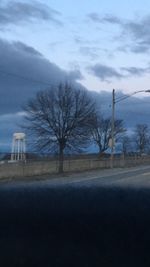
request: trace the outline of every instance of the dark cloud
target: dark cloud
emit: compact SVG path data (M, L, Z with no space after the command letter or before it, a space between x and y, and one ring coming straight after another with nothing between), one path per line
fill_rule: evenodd
M21 42L17 41L13 43L14 47L15 50L19 52L19 50L22 54L24 51L25 55L26 53L29 54L37 56L42 56L42 54L37 51L37 50L30 46L28 46Z
M88 67L88 70L102 81L110 82L113 78L118 79L124 78L128 78L136 76L142 76L148 73L150 73L150 66L144 67L146 68L138 67L133 67L135 66L127 67L121 67L119 70L119 71L112 67L100 64L95 64L95 65Z
M143 54L149 52L150 49L148 43L147 45L139 44L141 43L138 44L134 46L133 45L129 47L130 51L134 53L138 53L136 54L141 53Z
M103 23L107 22L113 24L122 24L122 21L116 16L109 14L104 15L106 16L100 16L98 13L94 12L89 14L88 13L88 18L94 22L99 23Z
M75 69L75 70L70 71L68 75L68 78L75 81L76 80L82 80L84 78L80 71L80 70Z
M149 125L150 127L149 114L149 107L150 99L149 94L145 95L142 99L140 99L135 96L131 96L125 100L122 101L117 103L116 106L116 116L121 118L124 120L126 127L132 129L134 128L136 124L141 123L145 123ZM123 97L125 96L124 94L120 94L121 98L123 95ZM117 93L116 96L117 98ZM139 93L138 95L140 95Z
M125 52L130 51L134 53L146 53L150 51L150 26L149 28L150 22L150 15L145 16L141 19L139 18L135 18L132 20L128 20L122 19L117 16L115 16L111 14L107 14L103 16L95 12L96 13L92 13L88 14L88 18L95 23L101 23L99 24L105 23L109 23L113 25L117 25L119 26L122 33L121 32L120 39L118 36L117 41L124 42L124 45L118 50L121 50ZM125 41L127 42L125 45Z
M117 24L122 25L122 21L119 17L109 14L108 14L104 16L102 20L103 22L107 22L113 24Z
M0 56L1 60L0 65L0 123L0 152L5 150L7 151L11 149L12 135L15 132L20 131L19 123L21 124L23 116L22 107L30 97L31 99L38 91L49 87L52 85L54 86L60 82L64 82L68 81L75 86L83 87L75 81L79 80L83 78L81 72L77 68L72 71L68 72L63 70L43 57L42 54L32 47L20 42L8 42L0 39Z
M59 19L60 14L57 10L52 9L44 4L40 3L37 1L33 1L28 3L17 1L11 1L4 5L2 1L0 4L0 22L1 28L2 30L4 26L6 26L10 24L15 24L15 25L21 22L27 22L35 20L37 21L41 20L46 21L50 21L56 24L61 25L63 25L62 24Z
M124 45L120 47L122 51L127 52L129 51L137 54L140 53L148 53L150 50L150 45L149 47L150 41L150 26L149 28L150 22L150 15L148 16L146 16L141 19L137 19L125 21L125 20L120 24L122 32L121 37L120 35L120 40L124 42Z
M102 81L108 81L106 82L111 81L109 80L113 78L120 79L124 77L125 76L120 73L114 68L104 65L100 64L96 64L88 68L91 73L92 73Z
M70 72L65 71L58 67L56 64L52 63L43 57L37 50L22 43L18 42L9 43L9 42L0 39L0 59L1 57L0 66L0 88L1 93L0 102L0 114L20 111L22 105L27 99L35 94L39 90L44 89L52 85L68 80L73 83L77 80L81 80L82 76L79 70L75 70Z
M149 28L150 22L150 15L145 17L140 20L130 21L124 24L123 28L126 34L130 37L133 42L131 46L131 51L137 53L145 53L149 51L150 49L150 45L149 47L150 41L150 26Z
M126 97L126 96L130 96L129 97L115 104L115 117L118 119L123 119L124 121L125 127L132 130L135 126L136 124L145 123L149 125L150 127L149 112L150 94L146 93L144 93L143 98L137 98L137 95L140 95L140 93L135 95L129 94L125 94L121 91L116 90L115 95L116 99L122 99ZM111 117L112 113L112 105L111 107L112 99L112 91L108 92L109 91L102 91L99 93L94 92L92 93L95 99L96 99L97 105L100 109L101 113L106 117Z
M94 22L99 23L103 22L102 21L102 18L98 13L94 12L90 13L87 15L88 18Z
M150 72L150 67L145 68L131 67L124 67L122 68L121 69L121 70L127 72L127 74L129 74L131 76L141 76L145 74Z

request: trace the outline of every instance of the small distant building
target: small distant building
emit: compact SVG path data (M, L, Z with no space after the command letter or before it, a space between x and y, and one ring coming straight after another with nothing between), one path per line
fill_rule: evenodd
M13 135L12 146L11 161L22 161L26 159L26 137L25 133L14 133Z

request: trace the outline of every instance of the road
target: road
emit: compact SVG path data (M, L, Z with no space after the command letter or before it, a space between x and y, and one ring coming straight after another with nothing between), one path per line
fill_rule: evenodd
M54 185L63 184L69 185L90 186L97 186L125 186L129 187L130 186L136 187L141 186L150 186L150 166L139 166L141 167L127 168L123 169L103 170L99 170L95 171L85 172L81 174L75 174L71 176L52 179L51 181L48 181L48 184Z
M34 177L27 177L18 179L14 179L6 180L1 181L1 186L8 187L45 187L45 186L49 187L53 186L70 185L82 187L83 186L89 187L92 186L102 186L133 187L150 187L150 166L138 166L140 167L122 168L118 168L101 170L97 170L87 171L79 173L65 174L62 176L58 175L52 176L47 175Z
M1 253L0 262L0 266L9 266L14 267L18 266L55 267L65 267L69 266L74 267L97 267L101 266L114 267L133 267L150 266L150 258L149 254L150 248L150 166L142 166L128 169L99 170L75 174L68 174L61 177L34 177L34 180L28 177L23 181L19 180L1 181L0 186L0 249Z

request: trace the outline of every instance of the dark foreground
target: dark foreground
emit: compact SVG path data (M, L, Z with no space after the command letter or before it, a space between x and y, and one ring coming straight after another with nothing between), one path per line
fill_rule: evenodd
M83 267L106 266L122 267L137 266L150 266L150 188L128 188L93 186L89 187L83 186L66 185L54 186L33 186L32 185L14 187L8 184L0 187L0 266L28 266L44 267L75 266Z

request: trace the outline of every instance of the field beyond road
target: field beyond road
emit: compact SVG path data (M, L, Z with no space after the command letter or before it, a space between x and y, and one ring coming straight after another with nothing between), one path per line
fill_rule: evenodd
M4 178L6 178L19 177L17 178L32 176L41 176L41 177L46 175L53 176L57 174L59 169L59 164L58 160L43 159L45 160L26 161L17 162L19 161L12 162L2 161L0 165L0 180ZM91 158L87 158L65 159L64 162L64 172L68 174L69 176L69 173L78 172L85 172L86 170L86 173L93 170L97 170L101 171L103 170L110 169L112 162L108 159L100 159L93 157ZM146 166L150 165L150 158L149 156L143 157L127 157L123 158L121 155L121 157L114 159L113 162L114 169L117 168L128 168L138 166Z
M75 173L65 173L62 175L54 174L56 175L41 175L30 177L21 177L6 179L1 180L1 184L6 184L12 186L12 185L17 186L21 185L27 186L29 182L29 184L35 186L56 186L63 185L94 186L135 186L150 186L150 166L138 166L140 167L122 168L118 168L102 170L103 169L97 170L93 170Z

